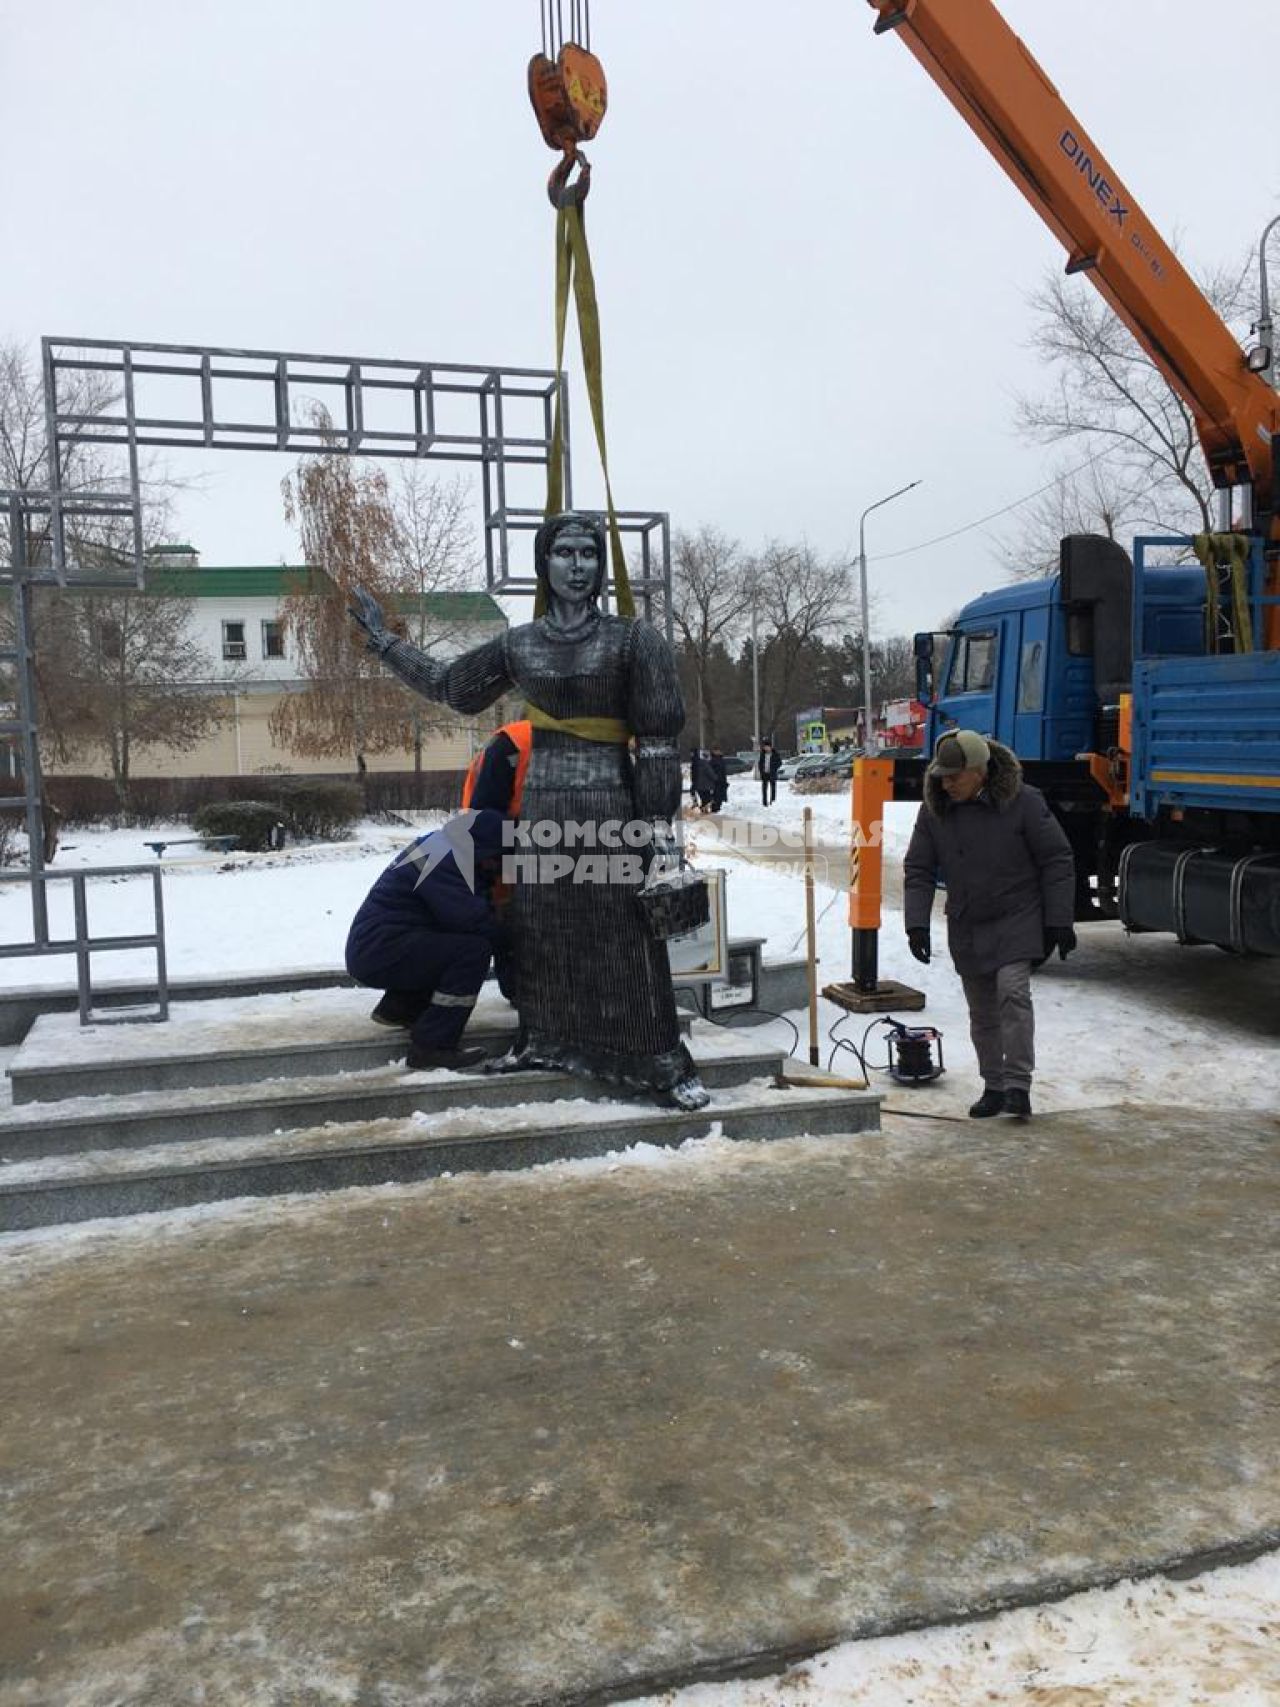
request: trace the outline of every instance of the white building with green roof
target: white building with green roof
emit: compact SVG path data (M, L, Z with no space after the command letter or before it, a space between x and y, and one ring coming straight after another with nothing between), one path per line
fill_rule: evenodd
M160 748L139 748L131 766L134 777L208 777L287 773L332 775L351 769L353 761L307 758L277 747L270 728L271 715L281 697L306 686L280 614L287 595L328 580L310 568L293 566L204 566L193 547L174 544L153 551L147 589L191 599L193 637L208 660L208 677L192 690L226 696L229 714L221 728L191 753ZM486 591L427 593L398 601L411 638L426 638L429 649L448 656L493 637L508 626L505 612ZM463 770L502 719L501 706L475 719L453 717L433 706L430 726L423 731L422 769L426 771ZM366 755L370 773L413 771L416 756L410 751ZM94 754L84 753L73 766L46 765L49 774L110 774Z

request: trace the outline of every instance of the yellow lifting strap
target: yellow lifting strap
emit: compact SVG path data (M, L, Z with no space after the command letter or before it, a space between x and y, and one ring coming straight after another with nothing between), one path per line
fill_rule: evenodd
M533 728L571 735L579 739L604 744L627 745L632 733L624 720L602 716L559 719L528 702L525 708L525 716Z
M635 609L610 480L604 417L602 363L599 314L593 272L580 203L559 206L556 227L555 309L556 327L556 373L562 379L569 292L572 283L579 327L584 375L605 484L615 600L619 615L634 616ZM546 514L550 516L564 509L564 441L560 391L557 387L548 468ZM545 589L539 588L534 615L540 614L545 605Z
M1219 618L1224 590L1229 598L1231 630L1236 653L1251 652L1254 648L1248 584L1249 539L1244 535L1235 533L1204 533L1194 536L1193 547L1206 575L1205 640L1207 653L1216 653L1222 650Z

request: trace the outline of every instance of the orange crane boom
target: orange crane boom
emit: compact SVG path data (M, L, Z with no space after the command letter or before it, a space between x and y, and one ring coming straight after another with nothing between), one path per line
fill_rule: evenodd
M867 0L878 14L874 32L896 31L1068 251L1067 271L1084 271L1192 411L1213 480L1218 487L1249 486L1253 491L1255 524L1273 537L1277 510L1275 434L1280 431L1277 393L1247 366L1235 338L1153 226L1103 154L1061 98L1047 75L990 0Z

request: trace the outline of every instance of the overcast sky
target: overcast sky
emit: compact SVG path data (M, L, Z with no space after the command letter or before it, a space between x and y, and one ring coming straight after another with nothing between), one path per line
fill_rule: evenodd
M1049 478L1056 454L1016 439L1012 398L1037 382L1026 297L1061 250L900 42L875 36L866 0L593 0L593 44L609 74L610 111L594 147L590 224L604 326L611 459L621 506L669 511L677 528L712 522L750 545L804 535L820 552L856 551L858 512L908 479L925 484L871 519L868 542L883 627L925 627L1003 576L987 528L923 551L907 549L1010 503ZM525 62L539 44L538 0L58 0L0 0L6 139L0 171L7 224L0 337L84 336L535 367L551 366L551 213L542 186L551 162L525 97ZM1280 205L1280 133L1274 118L1280 11L1274 0L1005 0L1002 8L1151 219L1192 264L1241 258ZM208 564L297 559L278 499L282 460L223 453L181 521ZM599 497L585 407L578 406L574 447L579 501Z

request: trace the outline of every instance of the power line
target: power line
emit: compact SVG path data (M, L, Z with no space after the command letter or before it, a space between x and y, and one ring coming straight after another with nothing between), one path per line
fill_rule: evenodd
M1115 453L1116 447L1109 447L1094 454L1076 467L1055 476L1035 490L1000 508L947 533L899 550L867 557L868 563L889 561L919 552L958 537L1006 514L1035 499L1054 486L1074 477L1085 469Z

